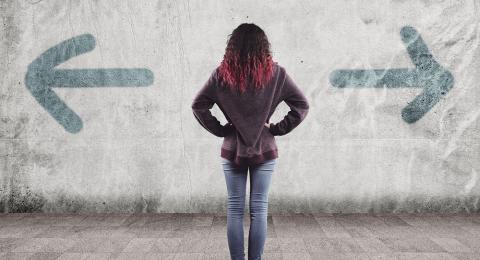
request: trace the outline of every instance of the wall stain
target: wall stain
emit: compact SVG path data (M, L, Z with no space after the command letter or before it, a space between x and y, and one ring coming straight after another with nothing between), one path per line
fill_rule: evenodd
M17 118L13 118L5 116L0 116L0 138L21 138L24 131L30 120L28 116L26 114L22 114Z
M283 196L280 198L270 198L269 213L358 213L476 213L480 212L480 196L476 195L470 195L454 197L419 195L415 196L413 195L401 199L397 196L392 195L379 198L372 200L363 200L355 198L328 199L318 198L310 198L300 199L295 197Z
M32 168L36 167L45 168L52 172L55 168L53 163L54 155L31 149L27 140L23 139L9 138L5 144L6 154L0 154L0 161L4 162L4 174L2 174L1 185L2 208L3 212L43 212L43 207L46 200L42 192L32 188L29 178L30 173L33 172Z
M472 195L453 197L419 195L417 196L409 196L399 200L398 196L386 196L372 201L353 198L330 199L324 198L303 198L288 196L269 198L269 214L299 213L412 213L416 214L429 213L480 213L480 197ZM10 200L9 211L13 213L30 212L58 213L180 213L185 211L172 212L162 209L159 199L154 197L144 197L140 195L135 197L129 196L117 197L113 199L99 197L87 198L80 196L74 196L61 193L50 201L44 197L27 190L22 193L15 193L14 198ZM223 197L203 202L191 202L194 207L189 213L211 213L226 214L226 201ZM249 213L248 205L245 205L245 214Z
M8 201L8 213L26 213L43 212L43 207L45 203L45 198L40 195L33 192L27 187L19 188L11 189Z
M88 197L80 195L75 195L69 194L64 191L53 192L56 195L45 202L43 208L45 213L89 213L93 212L98 213L159 213L160 209L160 200L158 197L144 196L140 194L136 196L119 196L114 198L98 196Z

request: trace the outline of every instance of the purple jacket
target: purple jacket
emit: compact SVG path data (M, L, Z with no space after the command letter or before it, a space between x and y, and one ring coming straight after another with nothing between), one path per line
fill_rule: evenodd
M196 95L191 106L195 117L200 124L213 135L224 138L221 150L220 156L233 162L238 165L255 165L270 159L278 158L278 151L274 136L281 136L290 132L303 121L309 111L309 104L305 96L282 67L275 61L274 66L273 77L261 91L254 92L253 88L249 88L242 94L233 91L226 87L219 84L218 77L218 66L212 73L207 81ZM275 124L271 124L269 129L266 125L278 105L283 100L291 108L281 121ZM225 125L221 125L218 119L211 114L210 110L214 104L218 106L228 121Z

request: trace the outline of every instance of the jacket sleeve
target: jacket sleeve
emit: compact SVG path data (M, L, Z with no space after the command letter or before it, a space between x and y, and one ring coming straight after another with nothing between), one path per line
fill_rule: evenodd
M308 113L309 109L309 105L308 101L302 92L298 87L293 81L291 77L287 74L285 74L285 78L284 85L281 92L280 98L290 107L290 111L284 117L281 121L275 124L271 124L269 130L274 136L279 136L284 135L290 132L302 122Z
M191 106L194 116L199 123L203 127L208 131L218 137L225 137L229 132L233 126L228 122L223 126L216 117L211 114L210 110L216 102L216 98L215 89L216 83L215 70L197 94L194 99Z

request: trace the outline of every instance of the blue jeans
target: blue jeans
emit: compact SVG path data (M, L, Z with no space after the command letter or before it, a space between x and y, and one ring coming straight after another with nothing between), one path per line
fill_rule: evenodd
M244 245L244 236L243 223L246 189L247 171L250 170L250 225L248 241L248 260L260 260L262 255L266 238L267 232L268 193L272 175L276 161L276 159L267 160L263 163L252 166L240 166L235 164L231 161L221 157L228 192L227 223L227 231L228 243L230 254L232 260L245 260Z

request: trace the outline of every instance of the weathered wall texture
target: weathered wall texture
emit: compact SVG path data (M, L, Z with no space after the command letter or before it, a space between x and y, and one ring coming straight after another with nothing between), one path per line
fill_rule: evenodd
M195 94L222 59L228 34L242 22L254 22L265 30L271 41L274 59L284 66L310 101L311 109L305 121L291 133L277 138L280 153L270 191L270 212L437 212L480 211L480 0L452 1L383 0L341 1L125 1L1 0L2 21L0 57L1 81L0 100L0 212L225 212L227 193L219 155L222 140L205 131L193 117L190 105ZM424 86L389 86L388 79L384 87L334 87L334 71L342 69L382 69L411 68L411 74L417 72L400 33L406 25L418 32L438 64L451 73L455 84L417 121L409 124L402 116L402 110L423 91ZM72 49L67 43L42 56L50 48L64 41L76 37L83 50ZM272 117L272 123L282 119L288 108L283 102ZM440 86L425 79L414 79L436 92ZM215 105L213 112L223 124L227 121ZM70 86L50 88L50 81ZM56 62L60 74L52 74ZM124 79L125 73L134 78Z

